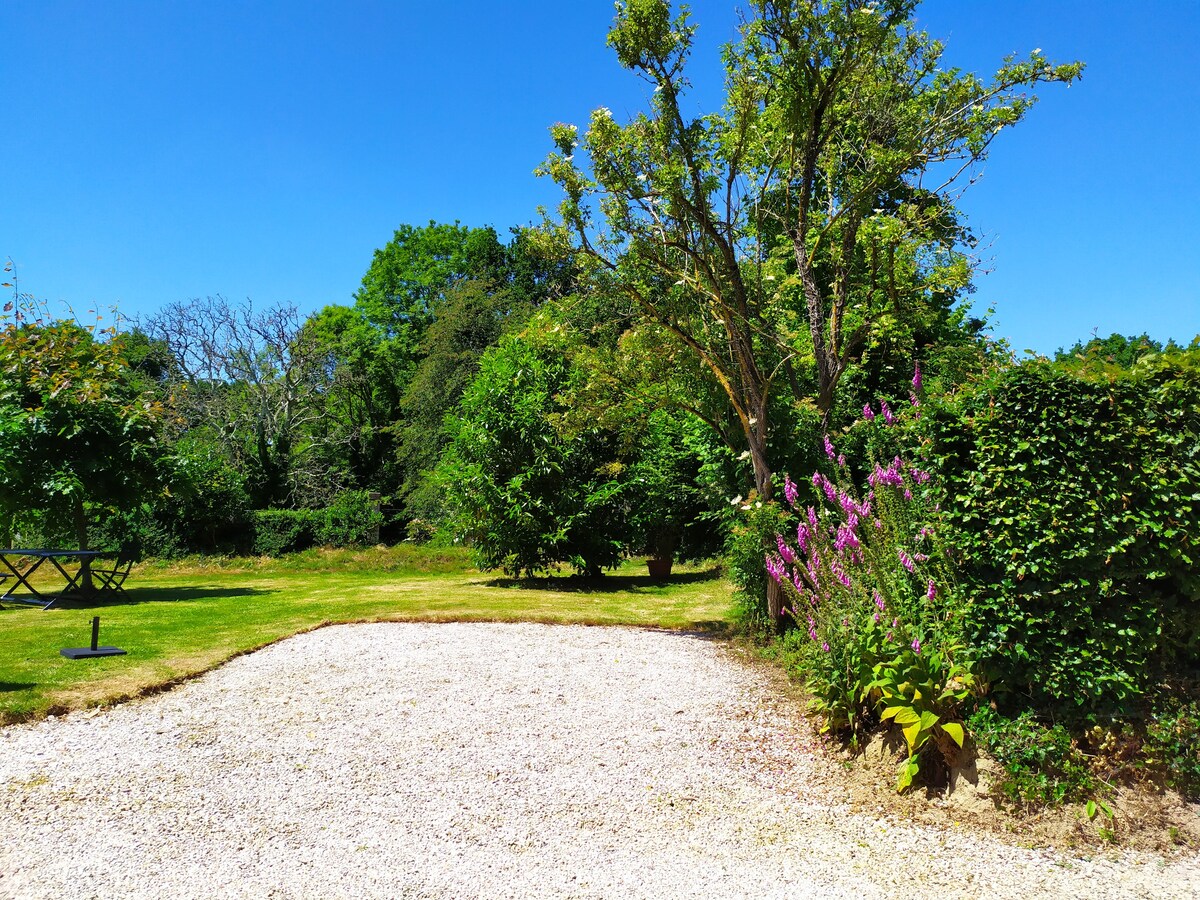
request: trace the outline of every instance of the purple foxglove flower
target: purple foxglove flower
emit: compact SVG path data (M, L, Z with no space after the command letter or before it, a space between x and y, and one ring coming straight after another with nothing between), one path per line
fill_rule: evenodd
M790 565L796 563L796 558L790 546L783 541L782 537L777 536L777 545L780 556L784 562Z
M798 497L798 489L795 483L791 481L790 477L785 475L785 481L784 490L786 499L790 506L795 507Z
M765 559L767 571L774 581L779 583L784 575L785 567L784 561L779 557L774 554L766 554Z
M907 571L911 573L914 571L914 565L913 561L903 549L899 549L898 552L899 560Z
M885 607L885 603L882 597L877 590L873 591L872 598L878 610L883 611Z
M841 525L838 529L835 541L835 547L839 552L843 551L848 547L852 549L856 549L861 545L858 537L853 528L847 525Z
M875 414L869 404L863 406L863 416L866 421L871 421L875 418Z
M922 385L922 377L918 362L914 366L914 374L912 380L912 386L914 390L920 392Z
M931 600L935 599L937 592L935 584L931 579L928 583L928 586L926 594L927 599Z
M818 524L816 511L814 507L810 506L807 509L807 518L812 529L816 529Z
M886 636L886 641L891 642L893 639L893 632L889 631Z
M836 455L834 447L828 435L823 435L824 449L828 458L830 459L834 459Z
M818 635L815 629L810 629L808 633L811 640L816 641L818 640Z
M881 618L879 612L876 612L873 616L874 621L877 625L881 620Z
M839 454L837 458L837 463L840 468L845 468L847 464L846 458L844 454Z
M919 639L913 639L911 646L914 651L919 654L921 649L921 645Z
M886 401L881 401L881 410L886 424L890 426L895 424L895 418Z
M798 546L801 552L806 552L810 535L809 528L802 521L797 528L797 540Z
M822 650L827 653L831 652L830 651L830 647L828 643L823 641L822 646Z
M914 498L911 490L906 488L903 494L905 501L910 501Z

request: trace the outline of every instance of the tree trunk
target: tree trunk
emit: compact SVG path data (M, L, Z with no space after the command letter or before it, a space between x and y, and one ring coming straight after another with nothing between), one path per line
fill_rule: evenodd
M770 502L773 495L772 474L766 455L766 419L765 410L760 410L757 427L751 427L747 436L749 444L755 479L757 498L764 503ZM781 628L783 621L783 607L784 593L781 587L774 579L767 578L766 605L769 619L777 630Z
M77 498L74 503L73 510L74 529L76 534L77 550L89 550L88 537L88 521L82 498ZM81 590L85 593L91 593L94 589L90 567L90 560L84 557L80 563L81 575L79 583Z

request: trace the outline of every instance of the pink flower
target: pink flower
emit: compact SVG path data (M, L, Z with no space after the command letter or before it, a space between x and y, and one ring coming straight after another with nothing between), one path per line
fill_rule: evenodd
M806 552L808 543L810 536L810 531L806 524L802 522L797 526L797 540L798 546L801 552Z
M913 639L911 646L914 651L919 654L921 649L921 645L919 639Z
M836 454L834 447L831 442L829 437L826 433L823 437L825 451L828 458L834 459Z
M786 544L780 536L777 536L777 545L780 556L786 564L795 564L796 558L790 546Z
M774 554L766 554L765 561L767 571L774 581L779 583L784 575L785 567L784 560Z
M899 560L906 570L911 573L914 571L914 565L913 561L903 549L899 549L898 552Z
M827 653L831 652L830 651L830 647L828 643L823 641L822 646L822 650Z
M928 586L926 594L927 599L930 600L936 599L937 591L934 583L931 579L928 583Z
M784 488L785 496L789 504L794 508L796 504L798 496L798 489L795 483L791 481L790 477L785 475L785 483Z
M920 391L922 386L922 380L921 373L918 362L914 366L914 374L912 380L912 386L915 391Z
M866 421L871 421L875 418L875 414L869 404L863 406L863 416Z
M877 590L873 592L873 600L878 610L883 611L885 607L884 600Z
M887 425L894 425L896 420L889 407L886 401L881 401L881 408L882 414Z

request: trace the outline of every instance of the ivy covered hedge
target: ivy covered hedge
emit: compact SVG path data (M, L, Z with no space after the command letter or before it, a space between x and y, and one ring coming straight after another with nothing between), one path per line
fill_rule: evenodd
M931 464L937 468L970 602L966 614L969 634L986 677L1010 695L997 698L1002 705L1084 715L1137 713L1153 685L1194 672L1200 654L1200 356L1193 352L1154 356L1131 370L1085 368L1036 361L1007 369L928 412L923 423Z

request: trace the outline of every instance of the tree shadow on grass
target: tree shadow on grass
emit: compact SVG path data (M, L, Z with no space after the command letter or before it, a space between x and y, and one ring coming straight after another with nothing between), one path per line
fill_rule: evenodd
M98 592L90 595L74 594L57 599L51 609L72 609L77 610L136 605L147 603L162 603L243 597L260 597L276 593L278 591L244 587L128 587L122 592Z
M20 683L0 681L0 693L14 692L31 689L37 687L37 683Z
M593 578L578 575L518 578L504 577L485 581L483 586L525 590L537 590L570 593L606 593L660 591L665 587L714 581L722 577L723 569L718 565L701 571L677 573L662 579L644 575L603 575Z

